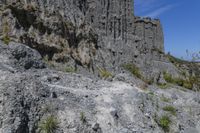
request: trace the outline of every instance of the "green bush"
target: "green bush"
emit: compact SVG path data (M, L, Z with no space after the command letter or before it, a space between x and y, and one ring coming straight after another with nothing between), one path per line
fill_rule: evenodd
M8 45L10 42L11 41L9 36L8 35L4 35L3 38L3 42Z
M193 84L191 82L187 81L186 80L183 84L183 87L189 89L193 89Z
M169 117L165 115L163 116L159 119L158 124L165 132L169 132L171 121Z
M80 116L80 120L82 123L86 123L86 117L83 111L82 113L81 111Z
M189 77L189 80L180 78L173 78L172 75L165 72L163 73L165 81L169 83L177 85L188 89L192 89L193 88L193 84L197 83L199 81L195 81L198 79L194 77Z
M156 84L160 87L159 88L163 89L167 89L167 88L171 87L171 85L167 83L158 83Z
M183 79L179 78L174 78L173 80L175 84L179 86L183 86L183 85L185 81Z
M41 133L54 133L55 131L58 127L58 122L57 118L51 115L52 116L48 116L46 119L42 120L39 126L39 129Z
M132 64L127 64L123 65L123 68L128 71L130 72L138 78L140 79L144 79L143 78L138 67L136 65Z
M176 115L176 109L172 106L167 106L163 107L163 110L169 112L173 115Z
M163 73L163 74L165 81L169 83L173 83L173 80L172 75L166 72Z
M65 72L71 73L75 73L76 71L77 70L73 67L66 67L65 70Z
M5 22L3 25L3 42L8 45L10 41L9 32L10 30L8 22Z
M99 68L99 73L100 77L106 79L112 77L113 77L112 73L111 73L105 69Z
M167 103L171 101L171 99L166 97L163 95L162 95L161 99L160 97L161 101L166 102L167 102Z

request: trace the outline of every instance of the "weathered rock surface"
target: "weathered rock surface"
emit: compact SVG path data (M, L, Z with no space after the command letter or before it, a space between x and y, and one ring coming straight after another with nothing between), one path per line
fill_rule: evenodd
M142 18L134 16L132 0L20 0L0 0L0 43L0 133L38 133L41 129L41 123L48 118L55 118L58 122L54 132L61 133L161 133L167 130L173 133L196 133L200 132L200 105L199 92L196 92L172 85L165 90L161 89L154 84L149 86L143 82L150 79L162 84L167 83L163 78L163 71L173 74L174 77L180 77L182 71L168 60L164 53L163 34L162 27L159 20L153 20L149 18ZM123 64L135 64L139 69L142 75L146 79L140 79L135 77L123 69ZM102 80L98 77L99 69L108 75L112 71L112 77L108 81ZM168 127L162 127L161 118L166 115L171 121ZM173 113L162 109L167 106L173 106ZM66 72L78 72L80 74L64 73Z
M144 75L149 75L149 79L153 78L156 79L163 71L167 71L176 75L179 75L179 71L172 65L164 55L164 43L162 27L159 20L153 20L149 18L140 18L134 16L133 7L133 0L128 0L124 1L118 0L63 0L59 1L51 0L44 1L32 0L28 1L24 0L17 1L11 0L1 0L0 32L4 41L7 36L11 40L25 44L32 48L36 49L45 59L53 62L54 66L63 67L69 66L84 74L91 74L91 72L97 75L99 68L104 68L113 73L117 73L121 72L121 66L125 64L136 64L141 70Z
M34 133L39 131L40 122L51 114L58 119L59 125L55 132L60 133L86 133L90 132L107 133L160 133L164 132L157 121L164 115L168 115L172 122L170 125L170 132L190 133L191 132L196 133L200 132L200 104L199 93L183 89L177 89L176 85L165 90L157 88L156 86L150 86L148 90L144 90L133 83L134 79L129 75L125 74L121 74L121 81L118 75L111 81L106 81L77 74L65 73L42 67L36 67L39 61L42 64L40 54L33 49L21 44L13 43L8 46L0 43L0 112L0 133ZM162 109L166 106L173 106L175 109L175 115ZM31 60L25 60L29 58L35 61L29 68L23 67ZM19 60L18 55L23 55L19 57L24 59L22 64ZM84 122L81 118L81 114L84 115ZM128 78L132 79L129 83Z

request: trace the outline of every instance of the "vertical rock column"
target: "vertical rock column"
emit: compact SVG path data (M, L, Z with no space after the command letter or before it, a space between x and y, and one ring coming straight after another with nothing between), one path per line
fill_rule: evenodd
M92 25L94 28L98 30L101 35L110 36L114 39L120 38L123 40L127 40L127 36L132 32L134 28L133 26L134 22L133 11L133 1L131 0L102 0L96 1L88 0L89 7L88 11L86 15L87 19Z
M155 49L155 48L160 51L164 52L164 41L163 32L161 24L159 20L155 20L148 18L144 18L136 17L135 20L135 27L134 34L138 36L140 39L145 41L144 47L148 48L149 49Z

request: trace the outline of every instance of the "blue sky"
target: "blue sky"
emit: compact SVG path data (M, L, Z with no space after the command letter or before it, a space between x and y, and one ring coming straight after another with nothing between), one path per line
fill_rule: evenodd
M164 31L165 39L165 51L170 53L178 57L183 57L188 60L188 57L186 53L186 49L188 49L191 53L200 51L200 0L135 0L135 15L138 16L149 16L154 18L158 18L161 20Z

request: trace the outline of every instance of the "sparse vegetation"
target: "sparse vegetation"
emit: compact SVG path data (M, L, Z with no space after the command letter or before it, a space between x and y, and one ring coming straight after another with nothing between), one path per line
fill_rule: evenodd
M112 77L113 77L112 73L108 71L105 69L99 68L99 74L101 78L106 79Z
M199 71L200 73L199 65L194 60L192 61L188 61L171 56L173 55L168 54L167 56L170 62L172 62L181 72L181 73L184 77L184 79L174 79L174 83L185 88L190 89L194 89L194 86L196 86L197 90L199 89L200 91L200 80Z
M71 73L75 73L76 71L76 69L75 68L70 66L71 67L65 67L65 72Z
M31 4L27 4L24 8L24 9L29 11L32 12L36 11L37 10L36 6L32 3Z
M39 126L40 133L54 133L57 128L58 128L58 123L59 125L57 118L51 115L41 121L41 122Z
M83 124L86 123L86 117L83 111L82 113L81 111L80 116L80 120Z
M167 88L171 87L171 85L167 83L164 83L162 84L159 83L157 84L159 88L163 89L167 89Z
M192 89L193 88L194 80L191 80L196 78L190 78L187 80L188 79L177 78L173 78L171 74L165 72L163 73L165 81L172 84L176 84L177 85L188 89Z
M138 78L140 79L144 79L143 78L138 67L136 65L132 64L127 64L123 65L123 68L128 71L130 72Z
M3 26L3 39L2 39L4 43L8 45L11 40L10 41L9 33L9 29L10 31L8 23L6 21Z
M158 124L165 132L169 132L171 121L169 117L165 115L163 116L159 119Z
M134 64L125 64L121 66L123 67L123 68L131 73L135 76L140 79L144 82L145 82L145 86L147 86L144 88L147 88L149 84L150 85L154 83L154 79L153 78L151 79L147 79L143 77L138 67Z
M163 110L169 112L173 115L176 115L176 109L172 106L167 106L163 107Z
M8 45L10 42L10 37L8 35L4 35L3 38L3 42Z
M160 54L165 54L163 51L155 47L153 47L152 51L155 51L159 53Z
M168 53L167 57L171 63L172 63L176 66L178 66L180 64L184 63L184 64L189 62L182 59L177 58L169 54Z
M160 99L162 100L160 101L166 102L170 102L171 100L172 99L165 97L163 94Z
M173 83L172 75L166 72L163 72L163 74L165 81L169 83Z

